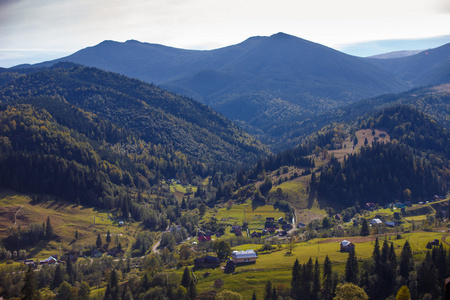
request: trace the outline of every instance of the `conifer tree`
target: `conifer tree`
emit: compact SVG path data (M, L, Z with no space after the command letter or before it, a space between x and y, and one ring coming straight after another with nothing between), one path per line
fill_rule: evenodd
M102 241L100 233L99 232L96 240L96 244L97 248L101 248L102 246Z
M45 232L46 236L46 239L52 239L54 235L53 230L53 228L51 224L50 219L51 218L47 217L46 228Z
M291 289L291 297L294 299L298 299L298 298L301 294L300 275L301 271L301 267L298 260L297 258L294 264L292 272Z
M409 275L409 271L410 272L413 270L414 266L412 252L412 250L410 246L408 241L406 241L403 247L402 251L400 255L400 266L399 273L403 278L408 279Z
M77 228L75 234L75 239L78 239L78 233Z
M20 293L20 298L23 300L40 300L41 296L38 289L37 288L37 284L35 278L34 271L32 267L29 267L26 273L25 272L24 283Z
M357 284L359 272L357 260L356 256L355 251L350 251L349 254L346 264L345 269L345 278L346 282L350 283Z
M370 234L367 220L364 218L362 218L362 222L360 235L363 236L368 236Z
M104 300L117 300L119 299L118 280L117 275L115 270L112 270L109 281L107 285L104 297Z
M187 289L188 289L190 285L191 279L188 267L185 267L184 271L182 276L181 285Z
M106 238L106 242L107 244L111 243L111 237L109 229L107 232Z
M317 257L316 259L314 269L313 281L312 294L312 295L314 299L318 299L320 290L321 290L320 277L320 268L319 263Z
M189 299L194 300L197 296L197 291L195 283L193 280L190 280L189 287L188 291Z
M271 300L272 292L272 286L271 281L268 281L265 286L264 300Z
M332 267L331 262L328 256L329 255L327 255L324 262L323 269L323 283L324 299L332 299L333 282Z
M60 285L63 281L63 276L60 263L58 264L55 269L54 277L53 278L52 287L53 289L59 287Z
M252 300L257 300L255 291L254 291L252 296Z
M276 292L276 288L274 285L272 291L272 295L271 299L276 300L274 299L278 299L277 290Z

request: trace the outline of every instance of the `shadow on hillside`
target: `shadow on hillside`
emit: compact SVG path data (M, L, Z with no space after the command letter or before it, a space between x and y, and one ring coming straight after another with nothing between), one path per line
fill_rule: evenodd
M252 203L252 209L253 211L257 209L259 207L261 207L267 204L264 202L257 201L253 200Z
M307 205L308 209L311 209L313 205L315 198L315 192L310 190L308 197L308 203Z

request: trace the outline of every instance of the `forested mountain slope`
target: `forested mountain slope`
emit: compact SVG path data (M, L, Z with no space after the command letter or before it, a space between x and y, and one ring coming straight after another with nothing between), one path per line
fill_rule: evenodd
M300 191L303 184L309 186L308 194L301 197L308 197L308 206L317 198L319 205L337 207L342 209L353 205L357 202L361 203L372 202L382 204L399 200L425 201L436 195L445 196L448 191L450 176L450 135L448 130L422 112L410 106L396 105L384 109L372 114L363 116L348 122L330 124L304 139L301 145L261 160L249 170L239 173L237 180L242 186L248 179L262 181L260 189L263 195L263 187L270 186L276 198L275 188L271 183L280 184L289 178L293 182L285 187L290 189L296 185ZM296 176L283 176L283 169L295 169ZM364 142L364 136L361 131L369 134L374 143ZM408 194L409 199L405 199L404 193ZM271 174L272 179L267 178L267 174ZM358 141L357 135L362 140Z
M20 76L0 88L0 102L5 103L31 97L44 96L59 96L69 103L127 130L131 130L136 136L146 142L173 147L175 151L180 151L189 159L194 159L210 166L221 163L232 164L239 162L244 163L254 160L266 151L261 144L240 129L230 121L203 105L192 99L181 97L150 84L113 73L87 67L60 65L47 70Z

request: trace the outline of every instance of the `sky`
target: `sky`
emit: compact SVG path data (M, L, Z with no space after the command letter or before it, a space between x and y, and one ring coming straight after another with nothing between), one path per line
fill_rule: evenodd
M124 42L129 39L187 49L209 50L239 43L252 36L269 36L278 32L282 32L325 45L352 55L365 56L400 50L415 50L432 48L450 42L450 0L444 0L280 0L126 0L0 0L0 67L8 67L24 63L35 63L66 56L86 47L95 45L105 40Z

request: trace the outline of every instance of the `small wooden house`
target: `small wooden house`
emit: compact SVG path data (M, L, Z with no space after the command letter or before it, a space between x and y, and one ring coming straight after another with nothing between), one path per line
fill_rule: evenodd
M351 242L346 240L342 240L344 241L340 242L340 251L343 252L348 252L355 251L355 244L354 244Z
M257 254L253 251L255 250L248 250L244 251L233 251L231 255L231 258L234 263L237 264L251 263L255 263L257 258Z

